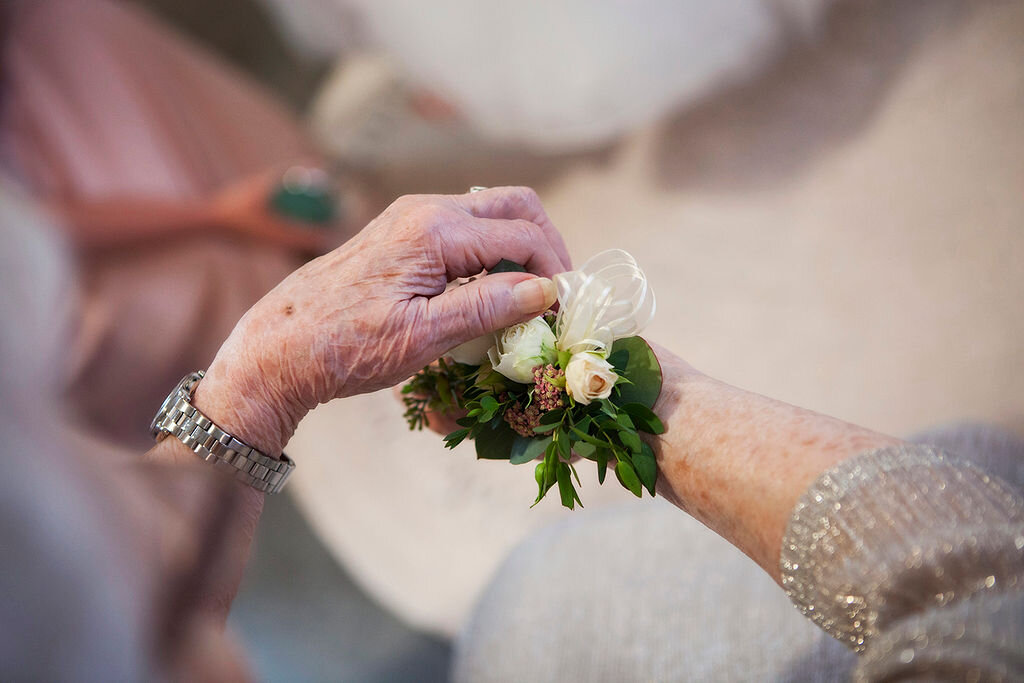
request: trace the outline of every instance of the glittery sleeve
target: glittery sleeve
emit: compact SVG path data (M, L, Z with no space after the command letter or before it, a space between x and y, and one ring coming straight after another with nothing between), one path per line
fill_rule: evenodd
M1024 617L1024 503L1018 493L1002 480L988 475L973 464L951 458L930 447L907 444L862 454L843 462L817 479L799 500L786 529L780 558L783 588L800 610L827 632L865 655L860 668L861 677L884 678L899 669L919 673L928 661L942 666L975 662L993 674L1006 667L1024 667L1021 657L1004 661L998 656L1009 637L1011 654L1021 648L1021 622Z

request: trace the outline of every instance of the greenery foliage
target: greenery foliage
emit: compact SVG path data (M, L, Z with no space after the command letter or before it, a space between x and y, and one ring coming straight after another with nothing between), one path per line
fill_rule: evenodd
M446 447L454 448L466 440L473 440L478 459L507 460L514 466L536 461L534 472L538 490L534 506L553 488L557 488L562 505L571 509L581 502L577 488L580 483L576 468L584 460L595 464L602 485L610 468L621 485L640 498L645 488L653 497L657 479L657 467L653 450L639 435L664 433L664 425L652 410L662 388L661 368L651 347L639 336L616 340L607 358L619 377L609 397L584 404L576 402L565 390L564 371L568 358L562 356L556 365L535 368L536 384L530 385L515 383L493 370L488 362L479 367L441 360L423 369L404 388L407 421L412 429L422 429L430 410L458 416L459 429L445 436Z

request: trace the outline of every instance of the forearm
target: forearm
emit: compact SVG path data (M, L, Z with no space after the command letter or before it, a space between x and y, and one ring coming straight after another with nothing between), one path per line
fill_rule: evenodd
M191 605L219 623L224 623L240 584L264 503L264 494L238 481L231 480L229 475L199 460L195 453L175 438L165 438L145 454L145 460L164 467L152 470L160 474L149 481L156 499L166 501L159 524L162 546L169 542L173 552L164 558L163 575L174 578L176 587L186 577ZM189 471L192 485L201 484L200 489L192 489L192 494L178 498L175 494L179 480L171 474L177 470ZM216 526L220 542L210 547L207 537Z
M62 201L51 206L76 245L83 248L96 248L116 246L160 238L172 234L195 232L217 227L218 219L212 210L204 203L197 201L183 201L146 198L133 198L126 197L95 201Z
M816 477L835 463L866 450L899 443L898 439L730 386L699 373L672 354L658 348L664 374L664 389L655 409L666 425L666 434L651 441L659 463L658 492L737 546L779 582L779 554L784 531L796 501Z
M165 438L147 453L146 460L176 469L191 468L199 478L209 480L208 490L214 498L162 496L178 509L168 509L168 515L186 520L193 538L186 546L209 554L185 562L184 567L206 567L201 575L192 578L200 582L196 599L199 607L213 618L224 621L241 581L264 504L264 494L210 465L200 462L195 453L176 438ZM257 377L243 371L231 372L232 363L220 354L198 386L192 403L223 429L272 457L278 457L298 420L263 392ZM220 530L212 539L199 537L202 530L209 534L214 527ZM158 479L156 486L174 487L172 479ZM213 539L216 546L202 550ZM222 515L217 519L211 519L211 515Z

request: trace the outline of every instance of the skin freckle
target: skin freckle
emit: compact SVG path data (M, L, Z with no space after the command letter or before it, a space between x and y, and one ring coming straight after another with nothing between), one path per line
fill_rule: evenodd
M283 311L286 316L291 316L294 312L294 305L290 303L289 303L284 306L284 307Z

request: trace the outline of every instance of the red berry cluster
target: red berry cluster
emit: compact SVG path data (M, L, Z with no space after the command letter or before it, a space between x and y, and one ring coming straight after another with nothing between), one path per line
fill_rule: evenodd
M558 384L557 380L563 380L559 383L564 385L564 371L558 369L550 363L546 366L538 366L533 369L533 375L535 384L534 393L534 400L544 413L562 407L563 403L563 390Z
M533 437L537 436L533 429L540 425L541 410L535 402L525 409L517 402L508 407L505 411L504 418L513 430L518 434L525 437Z
M564 383L564 371L558 369L552 364L536 366L533 370L534 384L533 401L525 408L518 402L514 403L505 410L504 419L516 433L525 437L535 437L534 427L539 426L541 416L545 413L564 406L564 391L559 385Z

